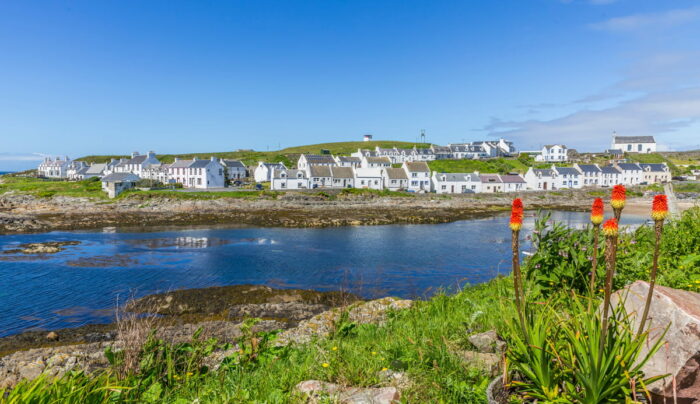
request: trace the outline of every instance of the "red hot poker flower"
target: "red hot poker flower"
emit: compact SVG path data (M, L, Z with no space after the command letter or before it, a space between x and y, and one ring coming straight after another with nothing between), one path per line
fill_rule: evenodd
M524 209L523 204L520 198L513 199L512 205L511 216L509 225L512 231L517 231L521 230L524 213Z
M616 209L620 209L624 208L626 199L626 188L622 185L615 185L612 190L611 205Z
M667 196L662 194L663 195L655 195L652 205L652 210L651 217L656 221L662 221L667 217L668 213L668 205Z
M591 215L591 221L594 225L598 226L603 222L604 214L604 201L600 198L596 198L592 204Z
M616 219L613 218L606 221L603 226L603 232L606 236L610 237L615 236L618 234L618 224Z

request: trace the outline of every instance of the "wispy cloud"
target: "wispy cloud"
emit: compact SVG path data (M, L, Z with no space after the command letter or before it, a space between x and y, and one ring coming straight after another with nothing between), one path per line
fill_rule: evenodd
M649 28L662 29L681 25L700 20L700 7L693 7L684 9L677 9L656 13L637 14L626 16L613 18L590 25L590 28L597 30L621 32L631 32Z
M41 153L0 153L0 161L40 161L44 159L46 155Z

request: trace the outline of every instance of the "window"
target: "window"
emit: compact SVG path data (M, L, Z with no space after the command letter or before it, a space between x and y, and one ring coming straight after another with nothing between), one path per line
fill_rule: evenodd
M415 178L417 178L417 173L412 173L412 177Z
M441 188L442 190L446 190L446 185L442 185Z
M638 151L640 151L641 153L642 149L642 144L638 144Z
M633 145L629 144L627 146L627 151L631 151L632 150L632 146Z

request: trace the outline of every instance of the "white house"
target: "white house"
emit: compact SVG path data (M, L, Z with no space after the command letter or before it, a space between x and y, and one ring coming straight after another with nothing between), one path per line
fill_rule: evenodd
M383 148L376 146L374 154L369 154L365 153L365 157L373 157L388 158L391 164L396 164L401 163L408 158L405 149L400 150L395 147L391 148Z
M568 160L568 150L566 146L559 144L553 145L545 145L541 150L539 154L535 157L535 161L544 162L562 162Z
M225 171L224 171L227 181L233 181L242 179L247 177L248 173L245 165L241 161L235 160L224 159L220 159L219 162L224 167Z
M581 172L575 168L569 167L558 167L552 164L552 170L556 173L555 180L555 187L558 189L579 189L583 187L583 183L581 179Z
M513 175L510 174L506 175L499 175L503 184L503 192L519 192L525 190L527 185L523 177L519 175Z
M643 171L643 182L646 182L647 184L656 183L661 183L670 182L672 178L672 174L668 166L664 163L659 164L641 163L640 165Z
M109 198L114 198L127 189L133 188L140 178L134 174L130 173L112 173L102 178L102 190L107 192Z
M556 172L550 169L535 169L530 167L526 173L524 177L527 185L527 189L534 190L547 190L556 189Z
M582 186L586 187L593 186L598 186L601 181L601 170L599 166L595 164L574 164L574 168L578 170L581 174Z
M424 162L436 160L436 156L430 148L418 148L414 146L413 148L406 151L406 158L404 161L414 162L418 162L422 161Z
M601 181L600 185L606 187L610 187L616 185L622 184L622 173L618 169L610 165L601 167Z
M130 159L121 162L115 166L114 172L126 172L134 174L141 177L143 170L153 165L159 165L160 161L156 157L154 151L150 151L145 155L141 155L137 152L133 152Z
M288 168L282 163L271 163L259 162L257 166L254 171L254 180L257 182L267 182L271 180L272 170L284 170Z
M221 188L225 186L224 168L214 156L209 159L203 159L181 160L176 158L174 162L167 167L169 182L181 183L183 187L203 189L210 188Z
M481 192L481 181L479 173L442 173L434 172L432 175L432 188L437 194L448 193L477 193Z
M328 188L332 187L332 176L331 167L327 165L307 165L306 172L309 179L310 187L313 188Z
M354 170L352 167L348 167L330 166L332 181L332 188L354 188Z
M408 187L408 177L405 171L401 168L394 168L388 167L382 169L381 173L383 178L384 188L393 191L406 190Z
M629 185L637 185L643 182L643 171L640 165L633 163L618 163L613 165L622 173L622 184Z
M88 164L82 161L72 161L69 165L66 173L68 180L79 180L80 178L85 172L87 170Z
M301 154L298 160L297 164L297 168L302 170L306 170L310 165L322 165L329 166L336 165L336 162L332 155L321 155L305 154Z
M383 189L383 181L382 172L385 168L378 167L374 167L370 168L361 167L354 169L354 180L355 188L361 188L381 190Z
M50 178L67 178L68 173L67 172L70 166L71 160L67 156L62 160L61 157L56 157L54 160L49 157L45 158L39 165L37 169L38 175L43 177Z
M430 167L424 162L404 162L402 166L406 173L408 178L408 190L415 192L429 192L431 189Z
M501 178L498 174L480 174L480 178L482 185L481 193L489 193L504 192L505 189L504 184Z
M280 170L274 169L273 172L271 182L271 190L286 190L309 189L309 180L304 170L298 170L286 169Z
M635 153L654 153L657 149L657 145L653 136L618 136L613 133L612 140L612 145L611 149L619 149L624 152Z
M430 149L433 154L435 155L435 159L451 159L453 156L451 150L449 146L445 146L431 145Z

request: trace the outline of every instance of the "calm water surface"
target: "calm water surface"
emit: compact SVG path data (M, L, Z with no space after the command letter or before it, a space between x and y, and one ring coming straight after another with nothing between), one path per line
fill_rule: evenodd
M507 215L434 225L399 225L310 229L254 228L200 229L139 233L106 231L98 232L56 232L40 234L0 236L0 250L10 250L22 243L54 241L80 241L79 245L66 247L65 252L39 257L0 253L0 337L35 328L48 329L111 321L113 308L117 300L176 289L250 283L282 288L301 288L321 290L345 289L367 297L391 295L406 297L425 297L439 289L467 283L478 283L509 272L510 235ZM588 213L554 212L551 219L573 226L581 226L588 222ZM644 217L627 215L622 224L640 224ZM526 217L523 238L532 231L534 217ZM523 249L530 249L529 240L523 239Z

